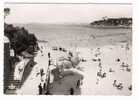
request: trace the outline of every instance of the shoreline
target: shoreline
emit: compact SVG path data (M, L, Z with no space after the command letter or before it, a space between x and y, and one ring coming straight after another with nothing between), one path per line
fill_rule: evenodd
M132 29L132 26L113 26L101 25L90 25L89 27L93 28L106 29Z

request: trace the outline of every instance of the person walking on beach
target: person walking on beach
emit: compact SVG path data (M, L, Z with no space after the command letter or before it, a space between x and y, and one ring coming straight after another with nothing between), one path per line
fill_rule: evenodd
M38 87L39 89L39 95L42 95L42 87L41 82Z
M48 54L48 58L49 58L48 62L48 66L52 65L51 64L51 59L50 61L51 56L49 51Z
M113 85L115 88L117 80L114 80Z
M50 56L50 52L48 52L48 58L52 57Z
M46 87L46 83L44 83L43 85L43 89L45 92Z
M77 84L76 88L79 88L80 87L80 83L81 83L79 79L77 82Z
M44 72L43 67L41 70L40 68L40 72L41 78L43 76Z
M51 60L49 58L48 65L49 67L51 64Z
M43 68L41 69L40 70L41 81L43 81L43 78L42 78L44 74L44 72Z

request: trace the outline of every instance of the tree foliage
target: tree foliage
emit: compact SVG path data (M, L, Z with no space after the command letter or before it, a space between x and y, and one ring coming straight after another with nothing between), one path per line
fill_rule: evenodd
M34 34L30 34L24 27L15 27L11 24L8 24L4 23L4 35L8 37L10 41L10 45L13 50L14 48L15 54L21 54L21 52L26 50L27 51L30 53L33 53L36 49L37 47L38 49L37 39ZM10 8L4 8L4 18L10 14Z
M19 28L21 27L15 27L11 24L6 24L5 22L4 27L4 35L8 37L10 41L11 47L13 49L14 49L16 54L19 54L23 51L27 50L30 52L28 53L33 53L35 51L35 47L36 49L38 45L37 43L37 39L34 34L30 34L24 27ZM31 51L28 49L31 48Z

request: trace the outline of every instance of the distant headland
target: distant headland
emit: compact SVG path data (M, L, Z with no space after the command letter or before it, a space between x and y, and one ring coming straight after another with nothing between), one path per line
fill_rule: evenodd
M91 22L90 24L91 26L101 28L99 27L104 28L132 28L132 18L125 18L127 17L121 18L111 18L103 17L103 19Z

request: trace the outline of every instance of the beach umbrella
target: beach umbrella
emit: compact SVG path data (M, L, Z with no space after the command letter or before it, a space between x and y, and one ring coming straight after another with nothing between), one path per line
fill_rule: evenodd
M64 60L63 64L63 68L68 69L72 68L73 67L71 61L65 60Z

